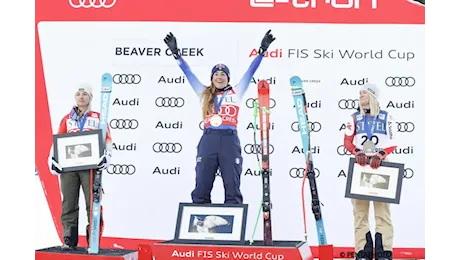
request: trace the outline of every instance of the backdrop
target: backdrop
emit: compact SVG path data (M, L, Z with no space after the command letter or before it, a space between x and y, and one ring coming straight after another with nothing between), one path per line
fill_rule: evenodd
M271 85L271 145L273 237L277 240L303 240L301 193L302 171L305 164L289 83L290 76L297 75L304 80L312 132L311 137L315 170L328 241L336 246L353 246L353 214L350 200L344 197L349 156L343 146L344 125L356 108L360 85L368 82L377 84L381 92L381 107L393 115L397 124L397 150L389 157L390 161L404 163L406 168L400 204L391 207L395 230L394 247L424 247L424 168L416 162L424 162L424 26L411 25L235 23L150 22L40 22L38 28L52 131L56 133L60 120L74 105L74 93L79 83L88 82L94 86L93 110L99 111L99 92L101 75L107 72L113 74L113 88L109 118L114 146L112 165L103 176L104 191L103 200L105 227L104 236L149 239L171 239L174 235L178 203L191 201L190 194L194 186L196 149L202 130L199 101L162 39L169 31L174 33L184 57L200 80L209 84L210 70L217 63L225 63L231 70L231 84L236 84L249 66L265 32L270 28L276 39L254 76L252 83L241 104L238 132L240 136L243 156L242 191L249 210L246 238L250 239L255 222L261 197L261 178L258 171L256 153L259 148L254 146L253 131L259 124L253 125L252 100L257 97L256 82L265 78ZM309 205L310 195L308 191L307 199L309 245L317 245L315 222ZM218 176L212 194L213 203L222 203L224 195L222 181ZM83 200L81 200L81 222L86 223ZM255 239L262 239L262 226L260 222ZM83 234L85 225L81 224L79 234ZM371 210L371 228L375 226Z

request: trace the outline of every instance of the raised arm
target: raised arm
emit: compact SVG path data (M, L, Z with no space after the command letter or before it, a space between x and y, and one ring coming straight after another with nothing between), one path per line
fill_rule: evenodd
M181 56L179 52L179 50L177 46L177 41L175 37L172 33L170 33L165 37L164 41L173 54L173 56L177 61L179 65L196 94L199 95L204 91L205 87L198 79L194 73L192 72L190 67L187 63Z
M252 78L259 66L263 58L263 54L259 54L252 62L249 67L248 69L241 79L235 87L238 91L237 93L240 98L244 96L248 88Z
M271 30L268 30L264 36L261 42L261 44L259 50L259 55L253 60L248 69L238 84L234 87L238 89L237 95L238 93L239 98L242 98L246 92L249 86L250 82L252 78L259 66L263 58L265 53L268 49L270 45L275 39L271 33L270 34Z
M181 57L180 56L177 60L178 63L180 68L181 68L187 79L191 85L196 94L199 95L204 91L205 87L199 80L196 76L192 71L190 67L185 60Z

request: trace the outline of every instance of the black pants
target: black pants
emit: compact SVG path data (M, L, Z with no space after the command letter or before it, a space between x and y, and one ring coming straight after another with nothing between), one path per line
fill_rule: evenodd
M238 135L236 130L224 129L205 129L203 135L199 141L196 162L196 185L191 195L193 203L211 203L211 192L218 167L222 176L225 192L225 204L243 204L243 197L240 190L240 180L242 169L243 159L241 155L241 147Z
M84 171L72 172L64 173L60 175L61 185L61 192L63 196L62 206L61 223L63 227L63 237L74 237L76 230L78 236L79 212L79 204L80 186L81 186L84 194L86 206L86 210L88 223L90 222L91 198L91 186L90 173L89 169ZM94 173L93 176L94 179Z

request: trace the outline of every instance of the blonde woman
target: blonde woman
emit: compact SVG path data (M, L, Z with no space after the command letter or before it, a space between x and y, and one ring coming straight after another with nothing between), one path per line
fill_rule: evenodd
M84 193L88 223L86 230L87 243L89 238L89 228L91 208L92 203L91 198L92 182L94 179L94 174L90 175L90 170L86 170L74 172L68 172L62 173L62 168L50 153L50 159L51 173L60 177L61 192L63 197L62 204L61 223L63 227L63 237L64 243L62 247L63 250L74 250L78 244L79 203L80 185ZM75 91L75 98L76 104L72 107L71 111L62 118L57 134L94 130L99 128L100 113L91 110L91 102L93 97L91 85L82 85ZM104 154L100 159L99 165L100 169L106 169L111 162L112 141L109 126L107 126L106 143ZM78 157L78 153L83 152L86 147L75 147L71 152ZM101 230L100 234L102 235L103 223L101 216ZM101 208L101 214L102 216L102 206Z
M253 61L241 80L233 87L229 84L231 77L229 68L223 64L217 64L212 68L210 77L211 83L207 86L201 83L191 70L189 66L180 55L175 36L171 33L166 36L164 41L169 48L196 94L202 99L202 116L204 124L204 131L197 148L196 167L196 185L191 195L193 203L211 203L211 192L218 168L220 169L225 191L225 204L243 204L243 197L240 190L240 178L242 171L243 159L241 155L241 148L237 130L239 108L242 98L247 90L254 74L258 68L269 46L275 39L269 30L263 37L258 55Z
M391 115L386 111L380 109L379 102L379 90L375 84L368 84L361 87L359 94L359 108L357 112L353 113L347 124L344 137L344 145L346 149L354 155L358 164L365 166L370 158L369 165L374 169L378 168L383 160L397 147L394 144L394 122ZM376 260L385 260L392 259L393 233L393 229L390 212L389 204L381 202L374 202L374 210L376 227L375 234L375 255L374 252L374 245L369 226L369 208L370 202L366 200L362 200L352 199L353 211L354 214L355 244L356 259L363 260L372 260L374 255Z

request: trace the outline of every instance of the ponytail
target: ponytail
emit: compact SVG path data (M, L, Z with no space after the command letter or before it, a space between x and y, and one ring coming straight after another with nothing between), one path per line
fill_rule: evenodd
M206 118L207 115L211 114L212 110L212 106L214 105L214 98L216 91L216 87L211 82L211 85L204 90L201 96L202 96L202 113L203 119Z

